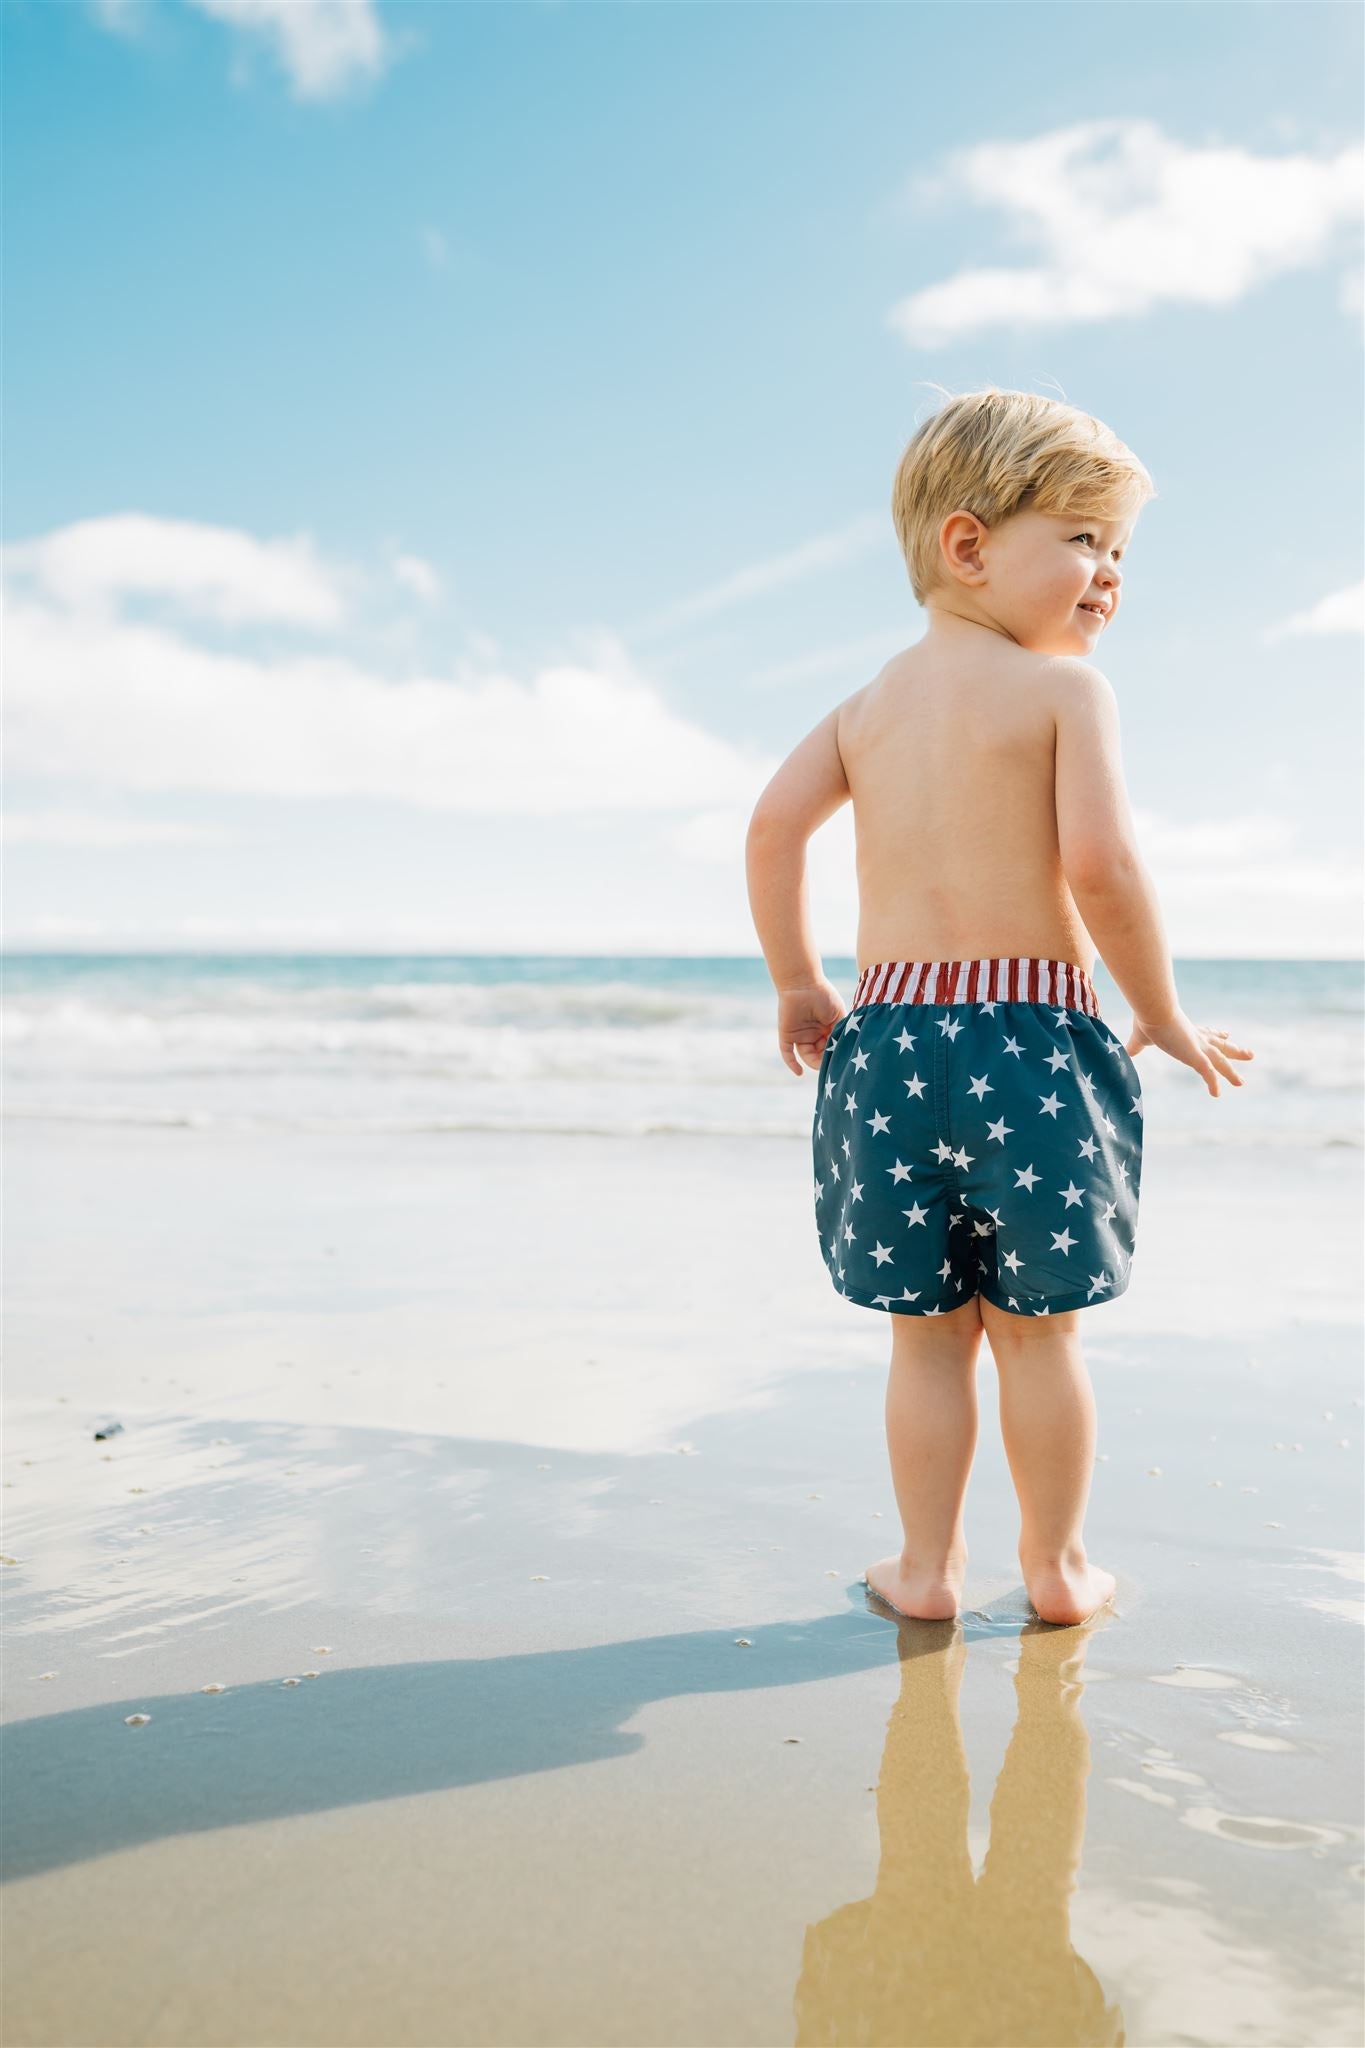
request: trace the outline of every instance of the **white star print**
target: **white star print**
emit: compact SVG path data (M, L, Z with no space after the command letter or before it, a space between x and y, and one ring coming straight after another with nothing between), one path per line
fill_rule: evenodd
M903 1027L894 1041L902 1051L912 1049L916 1041L915 1037Z
M1089 1276L1090 1284L1087 1294L1087 1301L1097 1292L1110 1286L1106 1274L1102 1274L1098 1276Z
M1073 1180L1069 1182L1066 1188L1058 1191L1064 1196L1067 1209L1081 1203L1084 1190L1076 1186Z
M845 1107L847 1112L852 1113L857 1106L856 1099L851 1093L846 1098Z
M850 1186L849 1195L850 1202L861 1199L862 1195L862 1184L855 1180Z
M979 1100L984 1098L985 1092L995 1092L984 1075L980 1077L972 1077L970 1083L968 1092L976 1096Z
M827 1098L833 1093L834 1087L834 1080L832 1074L826 1077L825 1086L825 1094Z
M997 1005L996 999L983 999L978 1006L982 1013L993 1017L994 1011Z
M860 1047L855 1054L851 1064L854 1069L859 1071L868 1065L870 1055L866 1050Z
M1015 1251L1011 1250L1003 1255L1003 1262L1013 1272L1017 1271L1022 1267L1022 1262Z
M912 1291L907 1288L905 1288L900 1298L909 1301L916 1301L919 1297L919 1290Z
M817 1178L814 1183L814 1190L815 1198L817 1201L823 1196L823 1183Z
M925 1312L926 1316L936 1316L942 1313L941 1307L936 1306Z
M1143 1117L1144 1113L1140 1096L1131 1098L1132 1106L1129 1113Z
M884 1264L892 1257L892 1249L884 1246L878 1241L870 1254L876 1261L879 1267Z
M884 1113L875 1112L872 1118L865 1120L870 1124L873 1135L885 1130L889 1129L889 1119Z
M939 1020L940 1029L952 1042L963 1027L960 1020L950 1017Z
M1072 1238L1068 1228L1064 1228L1060 1233L1052 1233L1052 1246L1067 1255L1078 1240Z
M1003 1050L1013 1053L1017 1056L1022 1056L1023 1046L1011 1036L1004 1041Z
M851 1243L855 1241L855 1235L850 1225L845 1222L843 1230L844 1238L847 1243Z
M936 1157L941 1163L953 1158L953 1148L945 1141L940 1139L936 1148Z
M897 1184L901 1181L910 1177L912 1168L897 1160L892 1168L886 1169L893 1175L893 1182Z
M1093 1161L1098 1148L1096 1142L1092 1136L1088 1136L1079 1142L1079 1149L1080 1155L1085 1157L1089 1161Z
M1106 1203L1100 1222L1107 1223L1111 1222L1116 1212L1117 1204L1111 1200Z
M988 1124L988 1134L991 1139L997 1140L1003 1144L1005 1137L1012 1133L1012 1127L1007 1127L1003 1115L997 1122Z
M946 1257L942 1267L938 1269L939 1277L946 1278L950 1276L951 1272L951 1261Z
M1015 1169L1016 1175L1016 1184L1025 1188L1031 1193L1034 1183L1040 1178L1031 1165L1023 1169Z
M959 1170L965 1172L972 1162L972 1156L967 1155L964 1147L952 1155L955 1164Z
M1054 1048L1046 1063L1050 1066L1053 1072L1068 1067L1069 1061L1066 1055L1058 1048Z
M1044 1098L1040 1098L1041 1106L1040 1113L1046 1113L1051 1115L1055 1118L1061 1105L1060 1098L1054 1093Z
M917 1224L923 1226L928 1212L916 1202L911 1209L901 1212L909 1218L909 1227L913 1227Z
M917 1098L923 1095L925 1091L926 1083L916 1074L904 1083L911 1098Z

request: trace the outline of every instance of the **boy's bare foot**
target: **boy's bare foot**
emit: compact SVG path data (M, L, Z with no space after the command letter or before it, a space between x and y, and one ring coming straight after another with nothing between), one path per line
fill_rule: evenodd
M1021 1553L1021 1565L1030 1600L1042 1620L1069 1626L1083 1621L1108 1601L1116 1586L1113 1574L1089 1563L1084 1556L1026 1563Z
M935 1620L955 1618L958 1614L965 1563L952 1560L939 1567L907 1566L901 1554L895 1554L866 1567L864 1576L869 1587L899 1612L909 1617Z

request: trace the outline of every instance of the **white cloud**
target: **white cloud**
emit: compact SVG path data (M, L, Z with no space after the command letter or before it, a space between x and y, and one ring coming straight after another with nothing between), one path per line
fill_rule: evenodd
M149 0L91 0L91 11L98 25L113 33L134 39L145 22Z
M1266 629L1262 636L1267 641L1298 635L1365 634L1365 580L1357 584L1328 594L1306 610L1296 613Z
M28 812L7 811L0 823L0 837L7 843L102 847L158 843L219 842L228 836L218 828L174 822L55 810Z
M264 542L234 529L130 513L81 520L36 540L6 546L0 553L7 587L29 588L67 611L110 616L125 598L140 596L163 600L184 614L230 627L254 623L286 624L313 630L332 630L344 622L347 572L322 563L307 535Z
M197 10L265 43L289 77L295 98L318 100L335 98L346 92L356 81L380 75L391 52L372 0L187 0Z
M268 48L290 81L296 99L325 100L342 96L355 82L379 75L393 56L396 42L382 28L373 0L183 0L186 5L237 30L243 48L251 38ZM151 0L91 0L91 17L105 30L134 41L152 19ZM240 64L234 66L234 82L245 73Z
M1168 136L1153 121L1120 117L1081 122L1022 142L982 142L951 153L940 170L914 182L911 193L922 205L943 208L964 200L1002 211L1013 239L1038 251L1036 265L972 267L902 298L887 314L887 324L917 347L947 344L994 326L1042 328L1143 314L1167 302L1224 307L1275 276L1327 261L1360 217L1365 154L1357 143L1328 154L1259 155L1231 144L1187 145Z
M527 682L482 659L456 661L453 672L393 680L339 653L263 657L206 647L163 623L132 620L87 602L91 584L106 597L144 586L123 556L116 575L101 550L86 548L76 528L20 549L20 592L5 594L7 765L12 775L78 778L95 786L299 798L379 798L459 812L548 815L592 811L657 811L753 802L777 762L747 755L670 708L610 633L593 635L586 658L545 667ZM219 534L214 564L246 565L239 576L161 576L162 586L189 590L216 615L261 616L261 577L278 562L248 536ZM275 591L286 616L311 584L290 556ZM132 550L133 569L146 571L146 553Z
M839 566L889 542L894 532L888 515L864 515L836 532L816 537L787 552L746 567L695 594L668 605L630 629L632 638L642 639L741 604L819 571Z

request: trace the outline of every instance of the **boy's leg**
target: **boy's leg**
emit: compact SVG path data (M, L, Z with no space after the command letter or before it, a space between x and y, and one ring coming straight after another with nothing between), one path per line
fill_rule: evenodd
M941 1317L891 1315L893 1343L886 1397L886 1428L893 1483L903 1529L903 1550L866 1568L867 1584L901 1613L927 1619L947 1619L957 1614L967 1554L961 1511L977 1438L976 1365L983 1328L976 1297Z
M1001 1432L1021 1511L1019 1557L1030 1599L1043 1620L1075 1624L1103 1604L1115 1587L1113 1576L1088 1562L1082 1525L1093 1474L1096 1432L1094 1398L1082 1350L1079 1310L1039 1317L1010 1314L981 1298L980 1310L998 1373Z

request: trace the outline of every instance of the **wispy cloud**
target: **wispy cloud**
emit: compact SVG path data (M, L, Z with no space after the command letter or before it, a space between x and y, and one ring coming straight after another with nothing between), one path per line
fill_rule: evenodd
M127 791L192 791L288 798L385 798L428 808L463 812L549 815L594 811L651 811L752 802L777 763L748 755L671 708L612 635L597 633L584 658L550 665L524 680L480 656L458 660L450 670L397 680L338 651L267 657L209 645L170 623L122 616L115 601L152 577L140 521L132 520L140 545L105 556L83 528L68 528L18 549L5 599L7 766L15 776L60 777ZM334 625L341 615L313 561L239 534L190 530L213 544L189 555L195 575L161 557L155 587L187 596L187 607L232 622L270 616Z
M268 49L289 79L295 99L320 101L338 98L361 82L379 76L393 57L394 45L383 29L373 0L184 0L184 4L231 27L246 46L253 42ZM136 36L149 14L149 0L93 0L92 17L104 28L130 38Z
M630 638L643 639L713 615L766 595L805 576L841 566L895 540L889 516L868 514L829 534L818 536L789 551L748 566L652 614L628 629Z
M884 665L897 650L909 642L906 627L900 626L814 650L805 655L767 666L745 674L743 681L751 688L768 688L833 675L843 677L851 690L870 680L872 676L865 672L869 664Z
M434 270L443 271L450 267L451 253L448 237L439 229L429 224L420 227L419 236L422 249L429 266Z
M1271 641L1298 635L1354 635L1365 633L1365 579L1357 584L1328 594L1308 608L1266 628L1262 638Z
M945 345L994 327L1043 328L1137 316L1167 303L1225 307L1277 275L1322 264L1340 250L1356 253L1365 153L1357 142L1329 154L1262 155L1228 144L1187 145L1147 119L1107 118L1082 122L1020 142L981 142L953 152L939 169L912 182L911 198L921 206L945 209L964 201L1000 211L1013 240L1037 249L1036 264L971 267L903 297L887 314L888 325L917 347Z
M423 559L409 554L400 554L393 559L392 570L395 580L411 591L424 603L433 604L439 601L441 594L441 581L435 569Z

